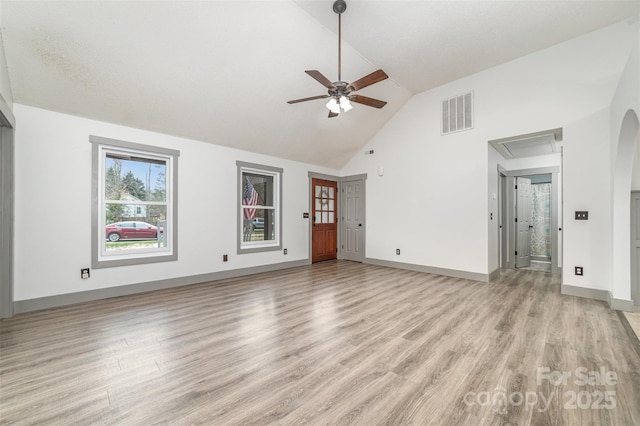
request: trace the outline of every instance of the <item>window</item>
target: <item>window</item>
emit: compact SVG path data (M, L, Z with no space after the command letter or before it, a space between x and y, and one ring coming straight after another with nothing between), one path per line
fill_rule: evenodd
M282 169L241 162L237 162L238 174L238 254L274 250L280 250L282 246L281 239L282 232L281 221L281 201Z
M91 136L93 157L92 264L93 268L100 268L177 260L177 162L179 151L142 145L99 137Z

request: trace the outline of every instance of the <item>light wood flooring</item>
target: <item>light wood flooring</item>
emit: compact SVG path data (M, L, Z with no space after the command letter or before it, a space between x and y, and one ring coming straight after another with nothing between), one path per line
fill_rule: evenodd
M401 424L640 425L640 361L617 315L602 302L561 295L558 279L550 274L520 270L504 271L498 281L486 283L342 261L331 261L304 267L25 314L0 321L0 423L26 425L119 425L354 424L358 425ZM592 382L601 371L609 372L608 384ZM582 384L580 379L591 374L592 383ZM571 374L563 383L558 377Z
M533 261L533 259L528 267L520 268L519 269L534 271L538 271L550 273L552 272L552 267L551 262L541 261Z

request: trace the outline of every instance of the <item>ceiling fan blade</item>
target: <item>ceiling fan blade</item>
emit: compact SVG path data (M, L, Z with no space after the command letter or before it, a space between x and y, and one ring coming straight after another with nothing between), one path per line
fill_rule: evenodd
M328 118L331 118L336 117L340 114L336 113L335 113L331 111L329 111Z
M305 72L313 78L324 86L330 89L331 89L335 88L334 84L320 72L316 70L306 70Z
M294 100L287 101L287 103L292 104L313 100L326 98L330 96L328 95L318 95L320 96L315 96L311 97L298 99Z
M371 85L388 78L388 75L381 69L373 72L369 74L350 84L349 87L352 91L356 91Z
M366 105L372 107L379 108L379 109L383 107L387 104L387 102L375 99L360 95L354 94L348 97L353 102L354 102Z

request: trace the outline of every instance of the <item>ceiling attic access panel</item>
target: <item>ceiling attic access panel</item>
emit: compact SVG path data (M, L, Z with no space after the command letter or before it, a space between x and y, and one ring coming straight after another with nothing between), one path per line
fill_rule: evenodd
M489 142L503 157L507 159L528 157L544 155L548 155L560 152L563 138L563 133L562 128L553 129L537 132L499 139L491 140Z

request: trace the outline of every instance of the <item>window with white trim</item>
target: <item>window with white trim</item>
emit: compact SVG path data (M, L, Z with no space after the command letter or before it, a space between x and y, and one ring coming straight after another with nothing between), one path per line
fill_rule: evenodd
M243 162L238 161L238 254L274 250L280 250L282 246L281 239L282 232L281 219L281 201L282 169Z
M177 260L177 163L179 151L143 145L94 136L90 136L93 154L92 261L93 268L97 268L169 261Z

